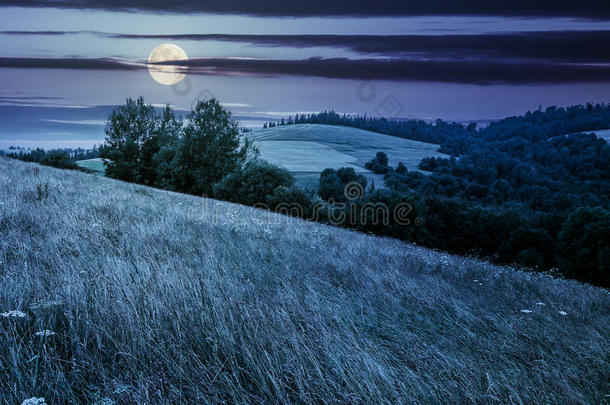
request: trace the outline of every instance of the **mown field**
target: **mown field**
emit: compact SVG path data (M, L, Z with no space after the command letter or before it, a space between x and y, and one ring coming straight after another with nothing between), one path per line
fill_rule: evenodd
M0 158L0 403L17 404L30 397L44 397L48 404L79 403L117 404L130 403L274 403L377 404L424 403L597 403L609 400L610 340L610 294L601 288L496 266L472 259L447 255L399 242L271 214L261 210L119 182L104 177L56 169Z
M105 172L105 167L103 161L103 159L99 158L96 158L92 159L80 160L76 162L79 166L92 171L100 174L104 174Z
M379 150L388 154L390 166L396 166L400 160L411 170L417 170L419 163L424 157L437 156L446 156L438 151L439 145L409 140L354 128L328 125L308 124L298 124L255 130L247 135L260 150L262 158L291 171L295 176L298 184L304 187L316 189L320 173L327 168L353 167L358 172L363 174L377 186L384 186L383 176L374 174L365 168L365 163L371 160Z

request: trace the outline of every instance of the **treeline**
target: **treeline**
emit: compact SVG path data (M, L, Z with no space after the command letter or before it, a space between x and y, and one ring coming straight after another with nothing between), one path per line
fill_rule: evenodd
M610 104L588 104L563 108L551 107L504 119L479 129L474 125L451 124L438 120L431 123L419 120L403 121L389 121L382 118L340 115L333 112L296 116L272 125L311 123L351 126L415 140L437 143L450 158L427 158L419 166L424 171L408 172L402 163L392 169L383 153L379 153L366 166L374 172L385 174L386 186L394 192L410 196L422 210L425 222L417 234L416 241L431 247L461 254L475 254L491 258L498 262L518 264L537 269L558 271L568 277L606 286L610 285L610 148L605 140L583 132L610 128Z
M456 156L466 152L470 145L483 141L504 141L514 139L520 139L535 142L566 134L610 128L610 104L599 103L564 107L550 107L528 112L524 115L511 117L494 122L483 128L477 129L477 124L473 123L465 125L456 122L451 123L438 119L432 122L414 119L408 120L391 120L372 116L339 114L333 111L310 114L298 114L276 122L264 123L264 128L284 125L299 124L320 124L345 126L368 130L408 139L438 144L441 146L441 152Z
M382 118L364 115L355 115L339 114L333 111L326 111L321 113L307 114L298 114L276 122L265 123L263 127L268 128L285 125L302 124L314 124L337 125L352 127L395 136L402 138L444 145L449 145L451 140L458 139L466 139L476 135L476 124L463 125L458 123L449 123L439 119L433 122L418 120L393 121ZM450 153L449 149L444 151L442 146L441 151Z
M91 149L78 148L76 149L67 148L46 150L39 148L31 150L19 149L15 147L11 147L5 155L8 157L17 159L28 162L32 162L63 169L90 171L77 165L77 161L81 160L99 158L99 151L96 145Z

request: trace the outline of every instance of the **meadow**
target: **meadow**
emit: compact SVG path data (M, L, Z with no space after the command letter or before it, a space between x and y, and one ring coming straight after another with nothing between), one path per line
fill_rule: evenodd
M570 280L494 266L483 261L436 252L397 241L277 215L247 207L135 185L75 171L64 171L0 157L0 403L17 404L30 397L45 397L47 404L72 403L112 404L135 403L313 403L336 404L458 403L599 403L610 399L610 294L606 290Z
M294 174L298 185L316 190L320 173L327 168L353 167L357 173L363 173L370 182L374 180L376 187L384 187L383 175L377 175L365 168L365 163L370 161L380 150L388 155L390 166L396 166L401 160L409 170L417 170L422 159L426 157L448 157L438 151L439 145L405 139L351 127L314 124L298 124L255 130L247 135L259 150L263 159L289 170Z
M103 174L105 173L105 168L104 164L103 159L99 158L92 158L94 159L90 159L80 160L76 161L76 164L81 167L96 173Z

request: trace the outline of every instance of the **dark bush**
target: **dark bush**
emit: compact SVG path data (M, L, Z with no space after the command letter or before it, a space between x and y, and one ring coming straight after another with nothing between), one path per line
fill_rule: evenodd
M561 269L567 277L589 282L608 287L610 286L610 212L600 208L582 208L573 213L565 222L559 235L560 249L560 261Z
M351 188L363 197L367 184L367 178L360 174L357 174L353 168L349 167L344 167L335 171L334 169L326 169L321 173L319 181L319 188L318 193L322 199L329 201L331 200L335 202L344 201L351 197L346 195L346 188L351 182L357 185Z
M310 192L295 186L288 187L284 186L278 186L273 192L273 194L267 196L267 205L270 210L279 213L312 220L319 219L314 212L314 207L320 198L314 195Z
M221 181L214 186L213 196L216 198L252 206L259 204L266 204L268 196L271 196L277 188L281 186L288 187L294 183L294 179L290 172L284 169L261 160L252 160L247 162L244 166L225 176Z
M365 163L365 167L370 170L377 174L383 174L388 173L391 169L388 164L388 159L387 155L383 152L377 152L376 157L371 160L372 161Z
M41 158L40 163L43 165L64 169L78 170L80 168L76 163L70 156L67 152L56 150L52 150L48 152Z

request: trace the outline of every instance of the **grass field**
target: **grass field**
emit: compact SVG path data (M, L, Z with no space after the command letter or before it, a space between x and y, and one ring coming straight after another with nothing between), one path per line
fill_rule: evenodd
M30 397L44 397L48 403L149 404L258 403L390 404L409 403L598 403L608 400L610 360L610 295L602 289L541 274L529 274L471 259L443 254L399 242L266 213L251 208L129 184L76 171L66 171L0 158L0 397L3 404L17 404Z
M400 160L411 170L416 170L422 158L432 156L446 156L438 151L439 145L409 140L354 128L338 126L310 124L299 124L256 130L248 134L260 151L263 159L282 166L294 173L298 183L304 187L316 188L320 173L326 168L353 167L356 171L364 174L378 186L384 186L383 176L374 174L365 168L365 163L371 160L379 150L388 154L390 165L395 166Z
M103 159L99 158L93 158L95 159L91 159L81 160L76 162L79 166L93 171L97 173L104 174L105 172L105 167L103 161Z

